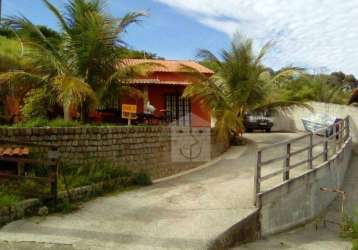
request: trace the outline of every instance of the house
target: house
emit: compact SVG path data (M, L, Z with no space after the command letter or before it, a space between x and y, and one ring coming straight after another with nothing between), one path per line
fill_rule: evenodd
M121 62L125 65L136 65L146 63L151 64L150 73L146 76L130 80L129 84L138 89L142 94L136 97L124 96L116 97L112 100L108 100L107 103L90 112L89 119L98 123L105 122L125 123L127 120L121 118L121 108L123 104L136 105L137 119L142 113L145 119L142 122L154 125L159 124L175 124L180 126L203 127L211 127L211 119L210 112L203 107L196 101L182 98L183 91L188 85L193 84L191 80L193 71L196 71L207 77L213 76L214 72L198 63L193 61L175 60L161 60L139 59L126 59ZM18 121L21 116L20 102L14 97L6 97L5 104L5 112L9 118L10 116L12 121ZM78 119L77 107L71 110L71 115L73 119ZM148 105L154 112L150 114L150 119L146 119Z
M193 84L190 80L193 70L200 72L203 75L208 77L212 76L214 72L198 63L192 61L170 60L131 59L126 59L122 62L126 65L136 65L144 63L152 64L150 72L147 76L131 80L132 85L143 93L141 97L123 97L119 100L113 100L112 107L105 107L104 110L113 110L120 109L123 104L127 104L136 105L138 114L145 113L148 104L155 109L153 115L158 121L153 124L159 123L164 120L168 123L176 124L180 126L205 127L210 127L211 121L210 112L204 108L201 104L196 101L182 98L182 94L186 86ZM101 111L91 116L98 121L107 120L105 119L111 115L107 112L101 112Z

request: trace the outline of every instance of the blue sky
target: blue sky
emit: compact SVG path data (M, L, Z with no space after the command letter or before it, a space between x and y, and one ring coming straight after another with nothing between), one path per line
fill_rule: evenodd
M162 3L149 0L107 0L108 11L113 15L119 17L129 11L140 11L144 10L149 12L149 16L144 18L142 23L138 25L134 25L130 27L124 37L124 39L132 48L150 51L155 53L168 59L194 59L198 48L206 48L214 51L218 51L229 43L229 37L224 33L201 24L191 17L182 14L176 9ZM21 13L37 24L45 24L56 29L57 25L56 21L45 7L41 0L3 0L4 16L7 16ZM52 0L51 2L60 7L63 6L64 0Z
M108 10L115 16L121 17L126 11L147 10L150 14L140 26L132 26L125 36L125 41L133 48L142 49L156 53L169 59L193 59L198 48L209 49L214 52L219 52L221 48L227 48L231 37L237 31L253 39L257 47L261 46L266 42L271 40L275 41L275 47L265 60L265 64L275 69L290 65L308 68L316 72L341 71L358 75L358 0L343 1L339 0L196 0L108 0ZM30 19L39 24L46 24L52 27L56 27L56 22L44 7L41 0L4 0L4 15L23 13ZM62 6L65 0L52 0L57 6Z

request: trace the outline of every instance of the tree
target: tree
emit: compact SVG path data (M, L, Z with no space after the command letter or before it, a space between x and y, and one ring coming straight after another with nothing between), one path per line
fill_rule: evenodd
M217 72L209 79L202 77L194 84L187 87L184 92L184 96L196 99L203 105L210 109L212 114L217 120L216 126L221 137L226 137L231 134L238 135L244 131L244 118L247 113L267 110L286 109L295 105L306 106L301 102L282 97L280 89L277 85L280 81L297 73L295 70L287 69L274 76L271 75L262 64L263 59L271 46L270 42L262 48L257 55L254 54L252 40L242 38L238 35L233 39L230 50L222 50L220 59L208 50L200 50L198 57L215 65Z
M343 85L339 84L335 84L331 82L331 76L323 75L317 75L301 74L299 78L297 79L286 82L282 87L284 94L294 100L307 101L313 101L329 103L333 103L342 104L346 103L348 98L348 94L345 90Z
M355 89L352 94L352 95L349 100L348 105L354 104L358 104L358 89Z
M49 0L42 0L55 17L60 25L61 35L61 41L54 39L54 34L48 30L35 25L24 16L14 17L6 20L7 25L18 32L25 34L22 38L24 43L28 50L25 56L31 58L31 63L34 68L33 72L6 72L0 75L0 80L19 79L26 77L33 86L42 88L50 86L51 92L55 93L56 101L63 105L64 119L70 119L69 110L70 106L80 106L82 119L86 120L89 108L113 94L113 86L117 85L118 92L124 80L128 78L141 73L140 65L117 69L120 58L117 49L125 44L121 39L121 35L128 26L139 21L145 14L141 12L130 12L118 20L104 12L104 1L96 0L71 0L66 4L64 13L60 12Z

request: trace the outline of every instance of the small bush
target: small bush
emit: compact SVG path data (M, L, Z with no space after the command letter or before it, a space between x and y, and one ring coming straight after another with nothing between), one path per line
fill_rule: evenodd
M2 186L0 188L0 207L9 206L22 200L22 197L19 196L10 192L6 187Z
M134 173L122 167L118 167L114 166L111 162L102 161L87 165L71 165L67 164L62 167L62 170L66 180L69 188L74 188L82 186L90 185L95 183L111 181L112 180L118 180L115 182L124 187L132 185L148 185L152 184L151 178L148 174L144 172Z
M25 128L42 127L47 127L48 125L48 120L44 118L32 118L34 119L30 119L24 122L21 122L14 125L13 127L21 128Z
M133 179L134 183L134 184L138 185L143 186L151 185L152 183L152 181L150 177L147 173L143 172L140 172L135 174Z
M358 210L356 210L353 216L344 216L343 220L342 233L342 237L347 238L352 240L353 246L352 250L358 250Z
M77 121L67 121L63 119L53 119L55 120L51 120L48 122L48 126L51 127L76 127L81 126L81 123Z
M69 201L66 200L62 202L57 204L56 206L50 208L50 212L60 213L64 214L68 214L78 209L78 204L74 204L69 202Z
M50 104L49 96L50 96L47 89L45 88L40 88L32 90L25 96L24 100L24 104L21 110L24 118L26 121L38 118L42 118L46 119L53 110L53 105Z
M352 250L358 250L358 240L356 239L357 240L353 240L353 245Z

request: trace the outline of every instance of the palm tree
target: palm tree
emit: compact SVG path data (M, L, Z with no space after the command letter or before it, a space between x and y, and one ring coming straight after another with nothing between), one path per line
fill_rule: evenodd
M86 120L89 107L107 99L108 95L113 94L113 86L117 85L117 91L125 79L141 72L140 66L127 66L131 68L118 70L118 63L121 59L117 52L119 47L125 45L120 36L130 24L137 23L145 13L139 12L132 12L119 19L114 18L106 13L104 9L104 1L98 0L71 0L66 4L64 13L60 12L56 7L47 0L42 0L55 17L60 25L62 40L60 44L54 43L43 34L40 29L25 17L21 16L7 19L6 24L14 30L21 30L32 35L23 41L27 50L25 56L30 57L33 68L32 72L6 72L0 75L0 82L12 79L20 79L25 77L36 87L50 87L55 96L57 101L63 105L65 119L70 119L69 110L70 106L81 106L81 119Z
M238 35L233 39L230 50L222 50L220 59L208 50L199 50L198 57L209 63L218 70L211 78L207 79L203 77L194 84L187 87L184 92L184 97L188 97L196 99L203 105L210 109L213 116L217 120L216 125L218 132L221 137L227 137L230 135L241 135L244 131L244 117L249 112L253 112L267 110L286 109L296 105L305 106L302 102L290 100L289 98L283 98L277 83L288 77L291 77L298 72L289 68L272 77L261 62L271 46L271 43L267 43L256 56L253 51L253 40L245 39Z

